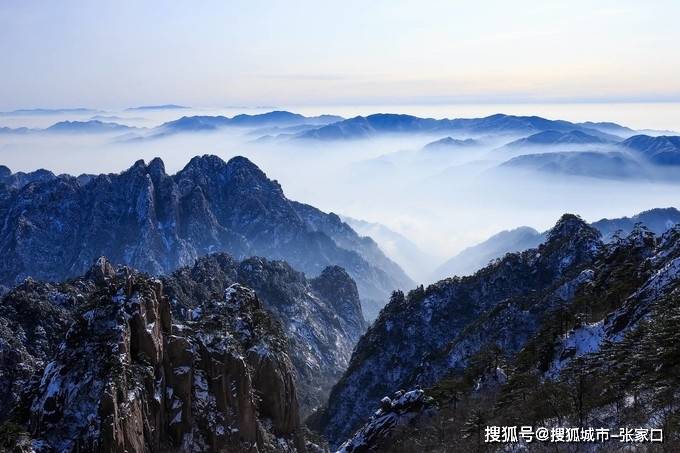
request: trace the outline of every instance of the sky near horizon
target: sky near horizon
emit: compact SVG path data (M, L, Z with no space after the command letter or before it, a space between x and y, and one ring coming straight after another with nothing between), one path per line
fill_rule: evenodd
M124 107L143 104L175 103L196 106L226 106L484 102L561 102L680 101L680 26L680 2L674 1L382 1L199 1L73 1L1 0L0 5L0 110L39 107Z

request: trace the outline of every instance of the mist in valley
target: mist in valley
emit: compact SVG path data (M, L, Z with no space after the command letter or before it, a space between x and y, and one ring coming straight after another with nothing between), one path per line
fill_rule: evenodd
M167 173L176 173L195 155L214 154L225 160L240 155L249 158L271 178L279 182L288 198L313 205L323 210L370 223L402 236L416 252L406 256L399 251L400 246L375 228L355 228L362 234L369 234L418 282L429 283L434 268L466 247L483 241L498 232L526 225L541 231L548 230L564 212L577 213L590 222L606 217L620 217L653 208L677 205L679 187L671 174L645 168L645 174L638 177L600 176L545 167L507 166L511 159L529 154L592 152L626 152L611 144L508 147L508 143L521 139L523 135L422 133L382 135L372 138L330 141L298 139L292 132L300 129L281 127L227 127L211 132L183 132L159 136L154 134L155 127L183 116L253 114L272 110L235 108L218 110L179 109L154 111L89 112L82 114L27 115L2 118L1 126L43 129L63 120L87 121L93 119L129 126L129 130L98 133L46 132L0 133L0 162L14 171L28 171L44 168L58 174L94 174L124 171L140 158L148 162L155 157L162 157ZM449 137L455 141L469 140L465 146L425 146Z

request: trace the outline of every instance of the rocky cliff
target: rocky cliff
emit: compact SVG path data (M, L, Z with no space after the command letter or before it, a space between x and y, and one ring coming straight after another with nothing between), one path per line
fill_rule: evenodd
M83 277L60 285L25 283L8 294L3 301L0 365L3 397L3 422L0 443L6 448L43 451L304 451L292 363L287 352L287 342L277 321L266 312L252 289L236 283L199 301L201 309L182 321L175 319L162 282L124 267L116 269L103 258ZM16 346L24 366L17 375L6 374L16 369L16 359L6 352Z
M356 287L353 281L343 269L335 266L324 269L318 277L310 280L284 262L267 260L262 258L250 258L239 262L224 254L214 254L201 259L193 266L180 269L162 280L175 317L181 321L194 319L203 313L205 303L217 294L221 294L233 284L238 283L255 290L264 307L280 322L289 344L290 357L293 363L301 409L303 417L324 403L331 389L347 367L354 346L366 328Z
M154 159L147 165L141 160L122 173L76 178L65 175L11 174L5 169L0 186L0 251L3 255L0 265L0 284L11 286L30 276L42 280L58 281L81 274L99 256L107 256L113 262L159 275L193 263L197 258L213 252L224 251L238 258L255 255L288 261L294 268L316 277L328 265L343 266L356 282L361 296L367 303L385 300L392 290L413 284L397 265L384 256L372 240L360 237L336 216L287 199L278 183L267 178L261 170L246 158L237 157L225 162L214 156L194 157L177 175L167 175L162 160Z

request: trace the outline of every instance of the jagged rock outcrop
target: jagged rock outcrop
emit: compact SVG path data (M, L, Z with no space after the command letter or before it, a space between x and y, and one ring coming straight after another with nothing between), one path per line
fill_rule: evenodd
M302 415L305 416L324 403L330 390L346 369L354 346L367 327L362 315L360 302L355 283L341 267L333 266L324 269L318 277L310 280L284 262L267 260L262 258L250 258L239 262L224 254L214 254L201 259L192 267L183 268L162 279L176 318L182 320L190 320L204 312L203 304L215 294L222 294L232 283L239 283L255 290L263 305L281 322L285 335L289 341L290 356L294 366Z
M14 173L7 167L3 165L0 165L0 184L3 184L11 188L18 189L32 182L40 182L54 180L56 177L52 172L45 170L35 170L37 171L27 173L23 172L18 172Z
M287 342L278 323L263 308L253 290L237 283L200 301L201 311L180 322L175 321L162 282L126 268L115 269L102 258L84 277L56 286L44 285L30 294L26 288L15 289L8 297L40 299L43 304L55 296L70 305L73 321L57 347L53 339L45 341L49 346L36 351L36 362L42 361L10 414L12 423L25 428L25 433L17 437L25 447L27 438L35 451L304 451L293 369L287 351ZM30 338L17 338L30 353L32 345ZM49 359L40 358L39 352L51 352ZM6 446L11 439L4 438L0 443Z
M6 408L0 412L0 424L9 416L9 409L15 406L20 399L21 393L33 376L48 363L57 351L58 346L69 325L74 321L71 310L76 302L76 298L60 291L58 287L33 281L29 279L4 296L0 305L0 407Z
M255 255L288 261L294 268L316 277L327 265L340 265L356 280L361 297L369 301L385 300L394 288L411 286L412 282L397 265L384 256L372 240L360 237L336 216L287 199L278 183L269 179L257 166L244 157L234 157L228 163L215 156L194 157L178 174L168 175L161 160L157 158L147 164L140 160L121 174L105 174L78 179L66 175L32 178L9 173L1 177L8 183L0 184L0 252L4 257L0 264L0 284L11 286L30 276L41 280L58 281L80 275L98 256L105 255L113 262L159 275L193 263L197 258L213 252L224 251L238 258Z
M415 389L407 392L401 390L394 393L392 397L384 397L380 402L380 406L368 422L349 439L340 446L338 453L357 453L373 451L383 451L385 447L390 446L393 440L402 430L410 428L414 422L422 423L428 415L434 415L436 409L433 399L427 396L423 390Z
M548 307L560 303L562 293L568 293L569 282L585 278L580 274L584 266L593 261L602 246L598 232L576 216L564 215L548 235L547 241L536 249L509 255L468 277L443 280L425 289L421 287L407 294L395 293L376 321L359 342L346 373L332 391L326 410L320 415L318 423L332 444L338 446L366 419L382 397L402 388L408 388L416 384L427 386L434 384L453 369L465 367L468 361L484 344L497 342L517 351L537 328L542 315ZM503 328L520 321L519 333Z

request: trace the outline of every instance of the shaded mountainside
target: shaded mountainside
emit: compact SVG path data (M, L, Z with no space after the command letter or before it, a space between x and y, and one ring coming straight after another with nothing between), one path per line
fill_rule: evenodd
M9 286L30 276L43 280L57 281L81 274L98 256L105 255L114 263L123 264L154 274L162 274L192 263L199 257L213 252L224 251L238 258L255 255L284 260L310 276L317 276L327 265L340 265L353 277L370 313L375 313L393 289L412 285L411 281L397 265L383 255L372 240L360 237L336 216L287 199L278 183L267 178L261 170L246 158L236 157L226 163L217 157L208 155L194 158L176 175L166 175L163 162L157 158L147 164L140 160L121 174L107 174L77 179L66 175L29 180L26 176L4 175L4 180L29 182L22 186L15 182L0 186L0 250L4 257L0 265L0 283Z
M436 415L423 416L418 406L400 414L412 420L400 429L383 429L380 438L381 451L449 451L447 446L456 445L457 451L477 451L486 425L575 426L604 426L617 430L622 426L664 427L669 436L668 445L677 445L677 384L678 335L676 322L680 308L680 229L674 228L659 237L639 225L627 236L604 245L595 229L576 217L565 215L549 233L546 243L535 249L506 256L470 277L449 279L405 295L396 293L358 345L346 374L334 389L325 412L316 420L333 444L338 445L365 422L369 422L348 442L362 441L362 433L379 423L380 413L370 417L381 398L398 390L422 386L438 407Z
M252 289L235 283L223 291L193 302L202 308L189 319L175 319L162 281L125 268L114 269L103 257L84 277L57 285L28 281L3 298L1 324L10 328L0 330L3 399L12 403L3 407L0 446L21 451L305 451L305 442L302 434L293 371L281 326L265 310ZM12 351L23 355L20 370L13 369ZM20 371L20 376L11 376L13 370ZM26 317L30 311L37 317Z
M324 403L331 389L347 367L354 346L366 328L356 287L353 281L343 269L336 266L326 267L318 277L308 281L303 274L292 269L287 263L279 261L272 262L262 258L251 258L238 262L223 253L201 258L194 266L182 268L161 279L176 319L183 321L200 317L206 304L211 298L223 293L236 282L254 290L264 306L281 324L289 343L290 355L294 368L302 417L308 415L310 411Z
M653 163L660 165L680 165L680 136L659 136L653 137L646 135L636 135L627 139L621 143L622 146L635 151Z

